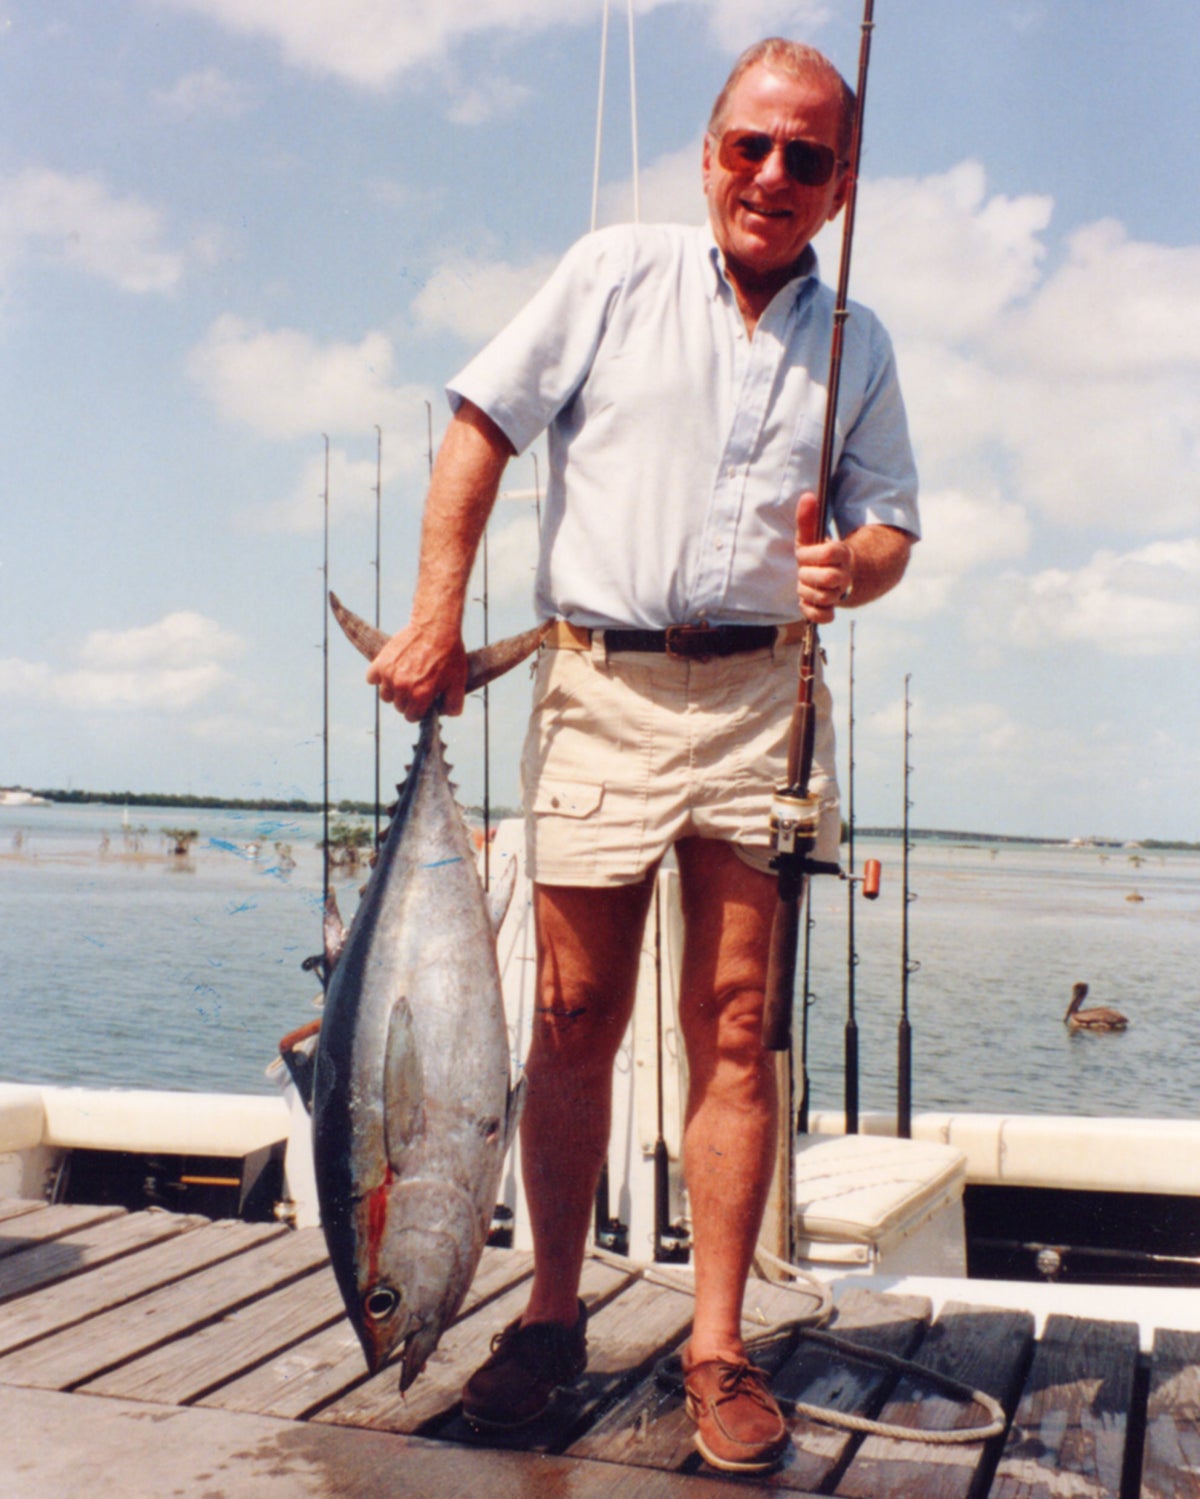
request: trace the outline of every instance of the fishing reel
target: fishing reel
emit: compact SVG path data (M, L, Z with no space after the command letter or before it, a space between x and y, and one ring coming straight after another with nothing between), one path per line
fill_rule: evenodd
M806 854L816 842L821 812L820 798L814 793L802 794L787 786L775 789L769 816L772 847L777 858L792 858Z

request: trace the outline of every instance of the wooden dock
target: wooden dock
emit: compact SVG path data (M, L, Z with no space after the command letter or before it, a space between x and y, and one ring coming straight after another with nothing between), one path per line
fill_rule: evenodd
M108 1208L0 1201L0 1493L7 1499L297 1499L358 1499L387 1494L449 1499L550 1499L719 1499L735 1490L882 1499L1200 1499L1200 1334L1161 1331L1146 1358L1132 1323L1051 1316L1037 1341L1029 1313L946 1304L935 1320L923 1299L853 1289L841 1297L830 1331L862 1346L889 1351L985 1390L1004 1403L1009 1429L991 1442L944 1445L852 1433L794 1414L792 1451L784 1467L764 1480L727 1478L704 1467L696 1455L679 1393L654 1370L687 1335L691 1295L655 1268L589 1258L582 1291L591 1308L589 1373L521 1442L484 1443L464 1426L457 1401L462 1381L487 1352L492 1335L522 1308L531 1262L523 1252L488 1249L462 1314L408 1394L400 1396L394 1368L370 1379L341 1308L319 1231ZM911 1376L836 1356L788 1327L813 1307L804 1293L755 1281L747 1298L747 1319L785 1408L809 1403L930 1431L984 1418Z

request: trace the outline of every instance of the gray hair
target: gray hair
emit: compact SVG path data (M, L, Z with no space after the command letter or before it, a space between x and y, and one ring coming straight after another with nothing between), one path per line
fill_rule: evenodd
M838 144L839 156L845 161L850 156L856 95L835 67L822 53L807 44L778 37L771 37L758 42L746 49L737 60L713 106L707 130L715 135L720 133L730 98L738 82L752 67L761 66L797 79L821 80L840 96L841 110Z

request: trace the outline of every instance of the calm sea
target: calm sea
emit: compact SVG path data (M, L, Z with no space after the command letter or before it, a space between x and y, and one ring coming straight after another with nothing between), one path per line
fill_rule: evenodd
M314 1017L318 984L300 965L320 945L320 817L96 806L0 808L0 1079L75 1084L270 1092L265 1072L283 1034ZM914 1057L913 1108L1200 1117L1200 858L1193 854L921 841L910 854L909 958L919 965L907 982ZM884 861L883 891L877 902L856 901L856 990L863 1109L893 1110L901 980L901 849L898 841L858 839L856 856ZM847 884L824 878L813 887L808 1068L814 1108L841 1108L847 965ZM1132 1022L1124 1035L1070 1036L1061 1022L1074 980L1091 984L1090 1002L1116 1005ZM186 858L169 856L161 829L181 825L200 834ZM352 911L358 879L340 880L343 911Z

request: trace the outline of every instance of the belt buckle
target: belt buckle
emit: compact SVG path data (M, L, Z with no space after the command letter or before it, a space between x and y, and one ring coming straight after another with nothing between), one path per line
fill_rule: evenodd
M705 623L667 626L665 632L665 647L667 656L672 659L705 662L714 659L714 652L703 648L711 642L715 632L711 626Z

